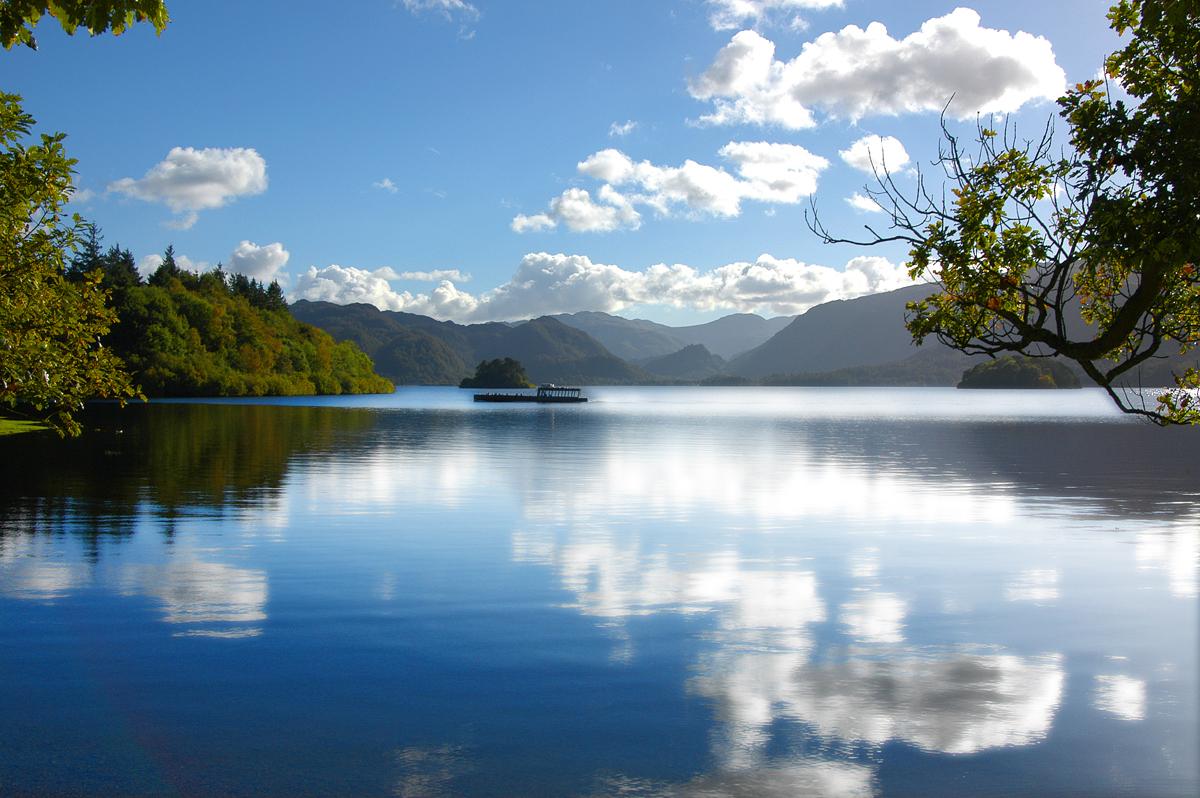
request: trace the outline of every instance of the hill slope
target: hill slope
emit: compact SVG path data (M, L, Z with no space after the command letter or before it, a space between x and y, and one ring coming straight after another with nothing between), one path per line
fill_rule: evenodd
M113 302L120 319L106 340L148 396L233 396L294 395L392 392L392 384L377 374L370 359L352 343L335 340L323 330L297 320L284 309L281 298L276 306L263 286L213 271L198 276L188 272L163 276L153 285L129 284L114 291Z
M755 314L740 313L728 315L708 323L676 328L672 328L675 335L691 344L701 344L714 354L727 359L740 355L764 343L792 323L795 317L783 316L767 319Z
M733 359L727 370L730 374L751 378L759 378L773 374L815 373L860 366L877 365L902 360L917 353L904 326L905 304L932 294L933 287L921 285L849 300L839 300L818 305L799 316L765 343Z
M585 332L594 338L616 356L632 361L640 361L673 353L687 346L689 342L677 336L673 328L642 319L628 319L601 312L583 311L571 314L558 314L551 317L567 325Z
M687 380L699 380L722 373L725 365L724 359L712 353L701 344L693 344L683 348L676 352L646 361L642 364L644 369L652 374L670 379Z

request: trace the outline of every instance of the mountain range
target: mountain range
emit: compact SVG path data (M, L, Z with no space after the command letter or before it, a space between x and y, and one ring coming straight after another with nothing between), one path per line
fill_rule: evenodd
M590 335L548 316L513 325L494 322L464 325L408 313L380 310L369 304L340 305L300 300L289 306L294 317L328 331L337 340L353 340L374 360L378 373L390 375L397 384L457 384L463 377L471 375L480 361L508 357L519 359L532 381L589 384L625 384L655 382L653 375L611 353Z
M702 325L676 327L598 312L562 314L512 323L459 324L404 312L383 311L366 304L341 305L300 300L289 306L296 318L326 330L337 340L350 339L375 360L377 372L399 384L457 384L483 360L511 357L521 362L532 381L587 385L614 384L708 383L712 384L956 386L964 371L980 361L931 341L917 348L904 326L905 305L933 293L934 286L918 285L878 294L820 304L797 316L768 319L752 314L733 314ZM1176 356L1156 361L1130 380L1148 385L1165 385L1170 367L1177 367L1184 361Z
M732 314L704 324L674 327L639 319L631 320L601 312L585 311L572 314L559 314L552 317L566 324L588 333L618 357L637 362L674 353L690 345L702 345L712 354L728 359L761 345L789 324L796 317L784 316L767 319L755 314Z

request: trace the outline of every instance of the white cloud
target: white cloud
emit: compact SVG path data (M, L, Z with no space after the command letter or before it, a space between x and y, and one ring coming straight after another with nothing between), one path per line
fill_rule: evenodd
M899 172L909 161L909 155L901 142L893 136L875 136L871 135L857 139L848 149L839 151L839 155L845 163L858 170L870 175Z
M334 264L320 269L312 265L300 276L295 293L295 298L344 304L359 303L371 304L382 310L392 310L433 315L443 318L470 318L478 301L469 294L460 291L448 280L442 281L431 293L415 295L407 291L397 291L390 286L389 279L398 279L397 273L389 268L368 270Z
M281 243L276 242L260 246L244 239L234 249L226 261L225 270L229 273L239 273L266 283L281 277L279 273L289 260L290 254ZM211 270L213 266L212 262L193 259L186 255L176 253L174 257L177 266L184 270L198 274ZM153 274L164 262L161 254L153 253L141 257L136 264L139 272L145 279Z
M628 201L608 185L601 187L598 196L601 202L594 201L588 191L580 188L569 188L558 197L551 199L547 212L531 216L519 215L513 219L511 227L516 232L537 231L554 228L560 223L577 232L606 232L622 228L635 229L640 226L641 217Z
M633 131L639 124L633 120L629 120L623 123L614 122L610 124L609 133L609 137L624 137Z
M858 211L872 213L880 213L884 212L877 202L870 197L857 192L853 192L850 197L846 198L846 202Z
M735 29L747 25L754 25L780 16L787 17L791 27L803 27L803 21L794 13L801 10L818 10L843 6L843 0L707 0L711 8L710 23L715 30Z
M208 148L202 149L174 147L165 159L150 169L141 179L123 178L109 184L107 189L150 202L161 202L182 216L170 225L177 229L187 229L195 223L198 211L221 207L237 197L259 194L265 191L268 184L265 160L252 148Z
M281 269L285 266L291 254L283 247L282 243L276 242L261 246L243 239L228 257L227 270L231 273L239 273L267 284L277 278Z
M586 256L542 253L526 254L509 282L475 295L459 290L451 280L443 280L431 292L418 294L394 289L388 281L402 278L391 269L368 270L342 266L311 267L298 281L294 297L343 304L363 301L385 310L400 310L465 322L527 318L552 313L592 310L615 312L634 305L662 305L706 311L721 310L793 315L823 302L891 290L911 283L903 266L897 266L880 257L855 257L842 270L764 254L754 261L726 264L704 273L684 264L656 264L640 272L594 262Z
M423 282L438 282L446 280L454 282L469 282L473 277L469 274L465 273L458 269L442 269L426 271L409 271L397 272L387 267L375 270L375 273L389 280L399 280Z
M822 35L804 45L799 55L787 62L774 60L775 44L752 30L741 31L720 51L707 71L689 83L689 91L696 99L713 102L714 110L699 121L712 124L751 123L798 129L815 126L812 108L819 108L832 117L856 120L868 115L886 115L940 110L954 96L948 113L962 119L980 112L1012 113L1028 102L1055 99L1065 91L1065 74L1056 62L1051 43L1043 37L982 27L978 12L960 7L949 14L926 21L919 30L900 40L892 38L882 24L874 21L865 30L854 25Z
M382 179L372 183L372 187L380 189L393 194L398 193L398 186L389 178L385 177Z
M402 0L403 7L411 13L416 14L428 12L439 14L449 20L476 20L481 15L475 6L464 0Z
M199 217L198 213L194 211L190 211L176 218L162 222L162 226L175 230L187 230L194 226Z
M511 228L516 233L536 232L553 228L557 226L557 220L545 213L531 215L519 214L512 219Z
M740 175L748 185L744 189L744 197L760 201L793 204L816 192L818 176L830 164L827 160L796 145L762 142L730 142L719 151L721 155L736 164Z
M140 275L145 278L154 273L160 267L164 260L162 256L158 254L150 254L144 256L137 261L137 269Z
M828 161L797 145L763 142L729 142L718 153L736 168L736 174L688 159L679 167L660 166L647 161L636 162L618 149L599 150L577 165L578 172L603 182L595 202L587 190L572 187L550 202L547 212L533 216L520 215L513 219L512 229L517 232L551 229L561 223L573 231L606 231L639 228L642 219L634 205L646 205L663 217L682 211L685 215L732 217L740 216L742 200L793 204L815 192L820 173L828 166Z

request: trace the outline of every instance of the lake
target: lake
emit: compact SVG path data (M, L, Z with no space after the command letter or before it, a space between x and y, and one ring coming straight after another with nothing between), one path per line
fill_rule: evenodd
M1200 788L1197 669L1200 536L1200 429L1162 430L1118 414L1099 391L956 391L952 389L591 388L586 406L473 405L468 391L403 387L395 395L92 407L82 440L19 434L0 442L0 795L766 796L1195 795Z

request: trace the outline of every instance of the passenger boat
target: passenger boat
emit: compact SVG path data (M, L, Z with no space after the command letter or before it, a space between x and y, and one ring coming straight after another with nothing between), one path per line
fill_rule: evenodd
M538 386L535 394L521 393L478 393L474 395L474 402L525 402L548 403L577 403L588 402L587 398L581 395L581 389L577 387L568 387L551 384L545 384Z

